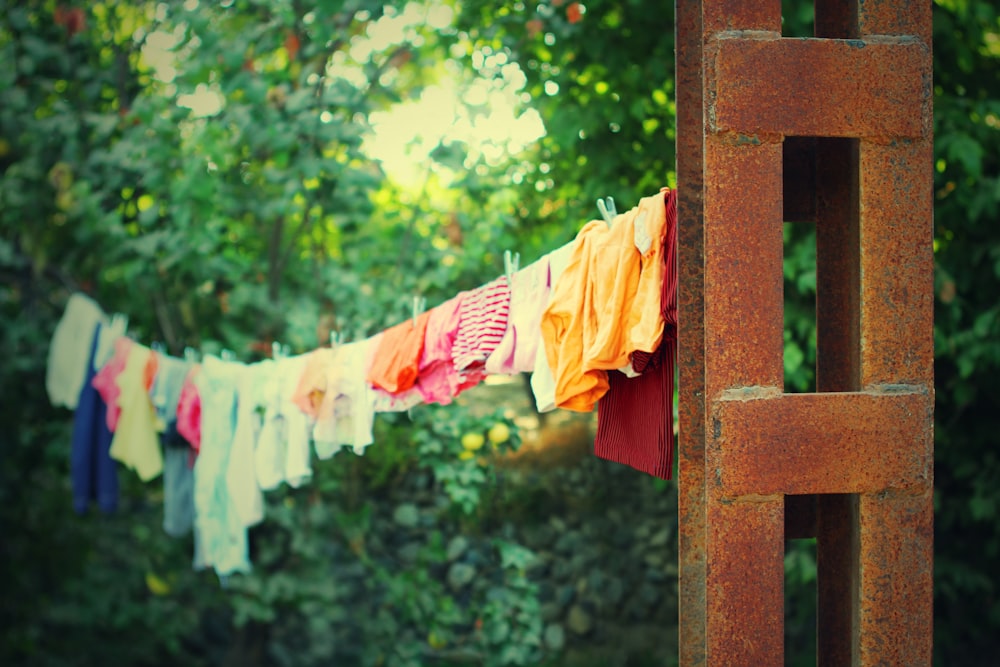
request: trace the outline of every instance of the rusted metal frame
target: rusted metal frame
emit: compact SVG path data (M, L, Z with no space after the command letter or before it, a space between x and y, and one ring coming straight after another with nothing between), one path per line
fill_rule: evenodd
M706 598L706 665L783 665L784 501L782 494L728 496L723 482L723 425L711 414L718 398L728 389L743 386L762 393L780 393L783 387L782 170L783 149L780 135L756 136L719 127L717 70L724 36L735 29L765 39L780 39L780 2L703 2L704 156L704 277L705 413ZM767 69L766 61L754 63L754 69Z
M675 5L678 213L678 234L679 290L678 294L679 426L678 460L679 638L679 664L689 667L700 667L706 664L705 637L706 516L705 511L704 411L703 240L702 208L703 194L703 163L702 28L700 0L678 0Z
M859 146L860 270L860 386L865 389L881 385L909 385L922 388L933 398L933 145L932 134L931 3L867 0L858 9L859 36L866 40L902 35L916 39L924 51L919 95L910 101L922 124L918 136L863 138ZM919 484L860 495L858 503L858 541L859 577L856 662L861 665L899 664L930 665L932 658L933 614L933 465L926 466ZM914 415L933 447L932 414ZM885 443L903 456L915 443Z
M858 140L839 138L817 138L815 152L816 167L817 343L817 392L860 391L860 243L858 185ZM857 643L857 616L859 584L858 494L841 493L815 496L817 552L817 667L837 667L851 664ZM815 0L814 34L817 38L856 39L859 33L857 0Z
M841 609L850 608L850 619L846 613L836 613L832 619L844 630L836 634L840 639L828 645L835 653L821 664L846 664L849 655L850 662L858 664L925 664L929 660L930 630L930 538L932 525L929 466L915 463L916 481L903 489L890 487L858 496L852 493L820 496L818 509L821 543L825 536L831 545L839 545L839 550L830 549L827 561L831 572L859 573L855 580L840 581L848 593L840 595ZM769 567L772 562L780 562L780 548L775 548L782 512L781 496L751 494L748 498L728 498L720 491L721 486L711 473L719 473L723 469L715 465L723 450L717 446L723 430L721 420L709 435L706 470L709 471L700 481L707 486L705 497L695 491L684 493L684 481L699 482L695 472L686 476L682 459L682 532L685 513L697 517L699 496L706 506L708 532L692 531L686 552L682 551L682 564L686 554L696 553L703 544L712 567L700 592L698 586L685 586L682 574L682 605L687 598L694 598L695 605L700 594L703 605L707 597L707 621L703 617L701 626L707 635L706 660L713 664L781 664L781 621L772 611L781 607L780 594L776 602L774 591L780 591L780 568ZM694 269L686 276L682 270L682 332L685 330L683 320L688 317L687 330L702 328L708 357L691 364L687 377L689 383L696 383L702 379L698 369L703 364L706 401L711 401L715 385L713 372L718 371L724 379L737 380L728 386L761 386L766 395L778 384L764 362L764 377L772 383L746 383L748 375L736 367L732 377L724 378L726 367L712 368L716 349L722 349L712 342L725 342L728 325L732 322L722 322L722 335L712 335L716 315L712 313L716 295L733 306L733 295L712 280L716 269L742 269L740 261L726 261L725 223L721 218L713 220L712 194L721 193L719 199L725 201L725 189L733 174L755 161L743 153L761 152L774 167L776 155L769 145L775 137L769 136L765 127L759 136L734 131L726 138L716 125L716 135L706 132L704 171L713 176L726 165L723 157L743 157L744 163L735 165L722 179L725 182L708 184L710 194L705 197L705 260L707 266L707 281L705 273ZM870 115L862 120L868 124L865 132L853 127L854 119L843 118L822 130L815 114L784 114L800 127L790 130L778 127L776 134L821 130L815 133L829 133L835 136L870 136L857 152L861 175L858 180L863 192L867 192L877 210L881 195L905 190L918 200L923 193L927 195L914 212L915 225L903 232L919 230L921 223L929 224L929 70L915 96L905 93L901 96L911 105L917 99L923 103L923 113L919 114L919 138L906 140L905 135L913 131L914 125L907 126L905 113L888 119L891 121L887 126L885 119ZM848 367L839 380L828 371L821 382L826 391L856 389L858 384L876 392L891 388L925 398L932 395L931 367L926 338L930 337L930 320L926 303L931 289L917 290L915 294L894 290L887 302L890 310L898 302L917 306L915 315L905 322L918 327L926 336L918 336L919 341L903 350L902 356L892 350L892 340L880 340L873 350L890 351L874 358L872 363L848 361ZM872 247L863 244L856 259L850 257L839 270L837 267L826 271L828 277L865 271L865 259L871 259L869 268L875 270L878 278L870 282L889 289L901 287L904 281L898 280L893 284L884 274L893 259L909 260L907 276L928 280L929 234L900 238L899 229L884 229L891 241L881 245L879 240L872 241ZM848 10L857 14L858 33L863 35L877 25L881 41L907 46L905 37L915 35L929 48L929 8L917 7L913 12L897 3L868 2L861 11L853 6ZM825 297L826 306L820 305L820 319L824 309L841 317L841 325L827 323L829 331L839 328L842 332L847 321L847 330L858 330L858 346L852 343L850 332L843 353L857 359L867 353L868 339L864 337L869 328L880 339L878 303L866 311L861 305L869 305L869 299L857 298L857 293L839 297L834 291ZM767 30L770 4L762 10L759 3L755 7L740 6L737 2L714 2L711 15L704 17L703 25L716 29L732 29L733 26L752 30ZM882 163L883 174L895 174L895 186L882 189L883 184L865 184L865 149L869 150L876 164L881 156L872 146L884 146L886 141L900 143L910 154L895 157L903 162ZM684 123L697 122L697 111L678 102L679 130L678 172L681 184L696 182L697 160L691 159L684 147ZM907 444L915 450L925 449L929 441L930 412L912 417L910 421L919 431L923 426L927 433L910 434L909 442L904 439L901 447L893 447L893 442L877 442L876 444L906 455ZM701 63L684 62L681 51L685 49L688 55L708 42L704 34L700 43L684 39L682 12L678 9L678 84L683 81L682 70L691 74ZM915 49L896 50L872 66L898 71L913 65ZM689 460L696 460L698 443L692 436L696 434L697 427L685 429L684 415L697 415L697 409L687 409L682 405L682 453L688 448ZM866 376L876 379L879 370L895 361L902 373L889 373L896 381L864 382ZM753 331L760 339L772 340L766 318L752 318ZM745 581L746 569L763 561L763 565L757 565L755 574L771 586L738 585ZM682 647L690 645L685 640L693 637L699 623L682 621ZM893 170L901 165L923 172L916 182ZM843 58L843 49L830 51L827 45L808 48L827 49L841 64L851 64ZM703 284L707 295L703 300L697 296L684 296L685 289L698 289ZM903 603L904 623L893 617L892 603ZM690 212L696 210L698 194L691 198L696 205L682 213L682 230L685 220L697 220ZM750 608L759 609L762 602L768 608L740 621L740 613ZM838 229L841 238L860 237L849 227ZM773 183L766 184L750 195L775 192ZM774 216L755 216L752 210L747 219L770 223ZM682 367L682 396L697 395L684 385L684 368ZM845 193L842 184L826 190L834 195ZM840 29L851 30L851 21L840 17ZM745 355L730 354L728 361L746 361ZM876 216L875 223L865 229L885 225L885 220ZM762 241L757 249L773 250L772 244ZM902 126L902 143L891 138ZM902 333L898 326L889 326L890 336ZM895 12L902 28L887 19ZM906 558L899 558L900 549L912 548ZM748 564L748 548L759 556ZM818 245L832 247L833 239L818 241ZM682 664L702 664L684 659L686 649L682 648ZM722 248L718 258L713 253L716 240ZM903 36L904 40L884 40L885 35ZM914 631L927 641L912 641ZM849 625L853 639L843 640ZM705 320L698 320L699 309L705 309ZM829 360L839 355L832 347L828 356ZM823 198L822 186L817 186L817 199ZM907 575L916 573L916 582L911 584ZM718 121L717 107L708 114ZM766 255L766 263L773 263L773 252ZM843 146L830 148L843 156ZM850 211L852 204L849 196L844 210ZM682 262L686 235L682 231ZM698 233L688 233L688 237L698 241ZM753 151L748 146L762 146L762 151ZM858 208L865 210L866 201L858 202ZM705 62L718 54L706 53ZM823 160L823 148L817 149L817 155ZM822 205L817 207L817 218L821 218ZM724 380L718 381L723 392L726 388ZM929 51L926 51L926 67L929 68ZM848 186L849 191L858 192L853 184ZM838 218L827 209L827 217ZM751 641L749 631L758 632ZM743 149L726 144L726 139ZM867 290L869 281L859 287ZM704 537L704 542L698 543L699 534ZM823 584L820 585L820 596L823 599ZM687 653L697 656L699 649ZM923 370L922 378L914 369ZM733 547L731 550L722 549L723 545ZM922 149L927 155L916 155ZM687 13L689 23L693 12ZM856 73L865 74L862 67ZM878 176L871 170L867 175ZM695 447L687 447L694 440ZM898 120L902 125L892 126ZM780 276L780 258L777 273ZM712 159L720 158L717 165Z
M859 148L861 225L860 382L866 392L881 386L920 388L933 400L933 344L932 339L933 293L931 143L929 126L924 139L894 139L885 144L863 139ZM933 467L930 460L912 484L860 495L858 517L859 570L857 621L857 665L899 664L926 665L931 664L933 573ZM882 442L892 456L905 458L926 439L928 459L932 457L932 414L928 412L910 416L922 433L918 441Z

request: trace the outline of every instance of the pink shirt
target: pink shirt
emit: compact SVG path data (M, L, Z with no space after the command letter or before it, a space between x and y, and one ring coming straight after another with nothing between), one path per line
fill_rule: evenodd
M449 404L459 393L479 383L483 377L482 372L473 370L463 374L457 370L452 358L452 354L459 329L461 304L470 293L463 292L431 310L426 332L424 350L420 361L417 387L425 403Z
M177 422L176 427L178 432L191 446L196 454L200 449L201 439L201 405L200 396L194 379L201 367L196 364L189 373L183 385L177 407Z
M131 339L123 336L117 339L114 344L114 353L112 357L93 378L92 385L98 392L107 405L106 419L109 430L115 432L121 411L119 400L120 389L117 380L126 367L131 348L134 343Z

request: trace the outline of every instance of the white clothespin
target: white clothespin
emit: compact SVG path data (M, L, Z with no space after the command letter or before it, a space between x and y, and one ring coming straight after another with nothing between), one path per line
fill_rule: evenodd
M517 272L519 268L519 261L520 257L519 253L513 253L509 250L505 250L504 257L505 275L509 286L511 286L513 274Z
M113 313L111 321L111 328L116 336L125 336L127 332L129 319L127 315L120 313Z
M192 347L188 346L184 348L184 356L185 360L191 363L196 363L198 359L198 352Z
M615 204L613 198L609 196L604 199L597 199L597 205L598 209L603 219L610 227L614 219L617 215Z
M153 341L150 347L155 352L160 355L165 355L166 350L165 345L162 341Z
M231 350L227 349L223 349L220 354L220 358L225 361L235 361L235 353Z
M413 299L412 320L412 326L416 327L417 318L422 314L426 306L426 297L414 295Z
M272 352L272 359L276 361L287 358L290 352L290 346L286 344L282 345L279 341L274 341L271 346Z

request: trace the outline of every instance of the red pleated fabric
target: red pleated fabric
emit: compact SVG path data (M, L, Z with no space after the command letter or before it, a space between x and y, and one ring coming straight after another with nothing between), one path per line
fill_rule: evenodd
M653 353L635 352L632 356L633 369L641 375L631 378L619 372L608 372L609 390L598 402L598 424L595 442L595 453L598 457L624 464L651 475L664 479L671 479L673 467L673 416L672 403L677 347L677 229L676 190L664 189L666 217L663 260L665 266L661 298L661 306L665 322L661 346Z

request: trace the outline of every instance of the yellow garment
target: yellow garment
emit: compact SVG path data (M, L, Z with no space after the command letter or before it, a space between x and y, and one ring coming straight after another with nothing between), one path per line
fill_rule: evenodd
M641 199L638 206L616 218L610 227L603 221L591 221L579 232L573 253L565 270L553 290L553 296L542 318L541 332L547 359L554 374L556 406L577 411L591 411L597 401L608 389L607 371L627 367L634 351L654 352L660 344L664 323L661 306L663 271L663 237L666 224L664 194Z
M304 413L314 420L320 417L321 407L325 406L325 397L327 393L330 371L334 364L336 354L333 348L319 348L307 355L303 371L292 399ZM324 417L330 416L324 413Z
M158 476L163 471L163 458L155 427L156 423L155 411L149 396L147 385L150 365L155 358L151 350L141 345L136 344L131 346L125 368L116 380L121 392L118 398L121 413L111 445L110 456L135 471L143 481L148 481Z

